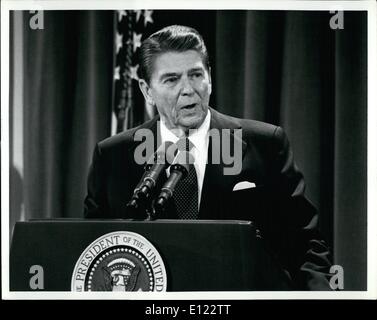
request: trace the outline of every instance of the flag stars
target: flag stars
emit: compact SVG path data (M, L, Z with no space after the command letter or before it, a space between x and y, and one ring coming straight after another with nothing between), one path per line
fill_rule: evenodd
M130 77L135 80L138 81L139 79L138 74L137 76L137 71L139 67L139 65L135 65L137 66L131 66L130 69Z
M141 40L142 34L139 34L133 33L133 51L135 52L141 45Z
M144 19L144 26L145 28L148 23L153 23L153 19L152 16L153 10L137 10L135 11L136 15L136 22L140 22L139 21L142 16Z
M136 13L136 22L138 22L139 21L142 14L142 10L137 10L135 11Z
M120 66L117 66L114 70L114 80L120 80Z
M118 19L119 23L121 21L123 17L127 16L127 11L125 10L118 10Z
M144 13L144 26L145 28L148 22L150 23L153 23L153 19L152 16L153 10L145 10Z
M118 53L123 44L123 35L118 33L117 31L116 36L116 53Z

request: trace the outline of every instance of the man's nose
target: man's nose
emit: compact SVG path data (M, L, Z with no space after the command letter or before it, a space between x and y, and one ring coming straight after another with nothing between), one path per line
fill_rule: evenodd
M184 95L192 95L194 92L193 84L191 82L189 78L185 77L182 78L182 83L181 94Z

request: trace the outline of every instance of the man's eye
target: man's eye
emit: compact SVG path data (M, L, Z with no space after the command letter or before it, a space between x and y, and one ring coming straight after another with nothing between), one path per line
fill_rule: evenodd
M176 77L172 77L165 79L165 81L163 82L170 84L170 83L174 83L177 79Z
M195 79L196 78L202 77L203 74L200 72L195 72L197 73L193 73L192 75Z

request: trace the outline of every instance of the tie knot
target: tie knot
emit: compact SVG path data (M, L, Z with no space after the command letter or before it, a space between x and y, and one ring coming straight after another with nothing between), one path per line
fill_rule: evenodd
M184 137L177 141L177 146L180 151L191 151L192 147L194 146L192 142L190 141L188 137Z

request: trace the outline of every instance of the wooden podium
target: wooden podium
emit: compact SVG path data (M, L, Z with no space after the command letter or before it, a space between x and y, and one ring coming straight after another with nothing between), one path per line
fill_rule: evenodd
M249 221L163 220L149 221L109 220L56 219L54 220L34 220L16 223L10 250L10 291L30 291L30 267L34 265L42 266L44 275L44 291L71 291L71 280L76 263L83 252L91 243L105 234L117 231L126 231L139 234L148 240L158 251L166 267L167 291L241 291L264 290L289 290L288 282L283 273L274 260L264 251L262 239L258 238L253 224Z

